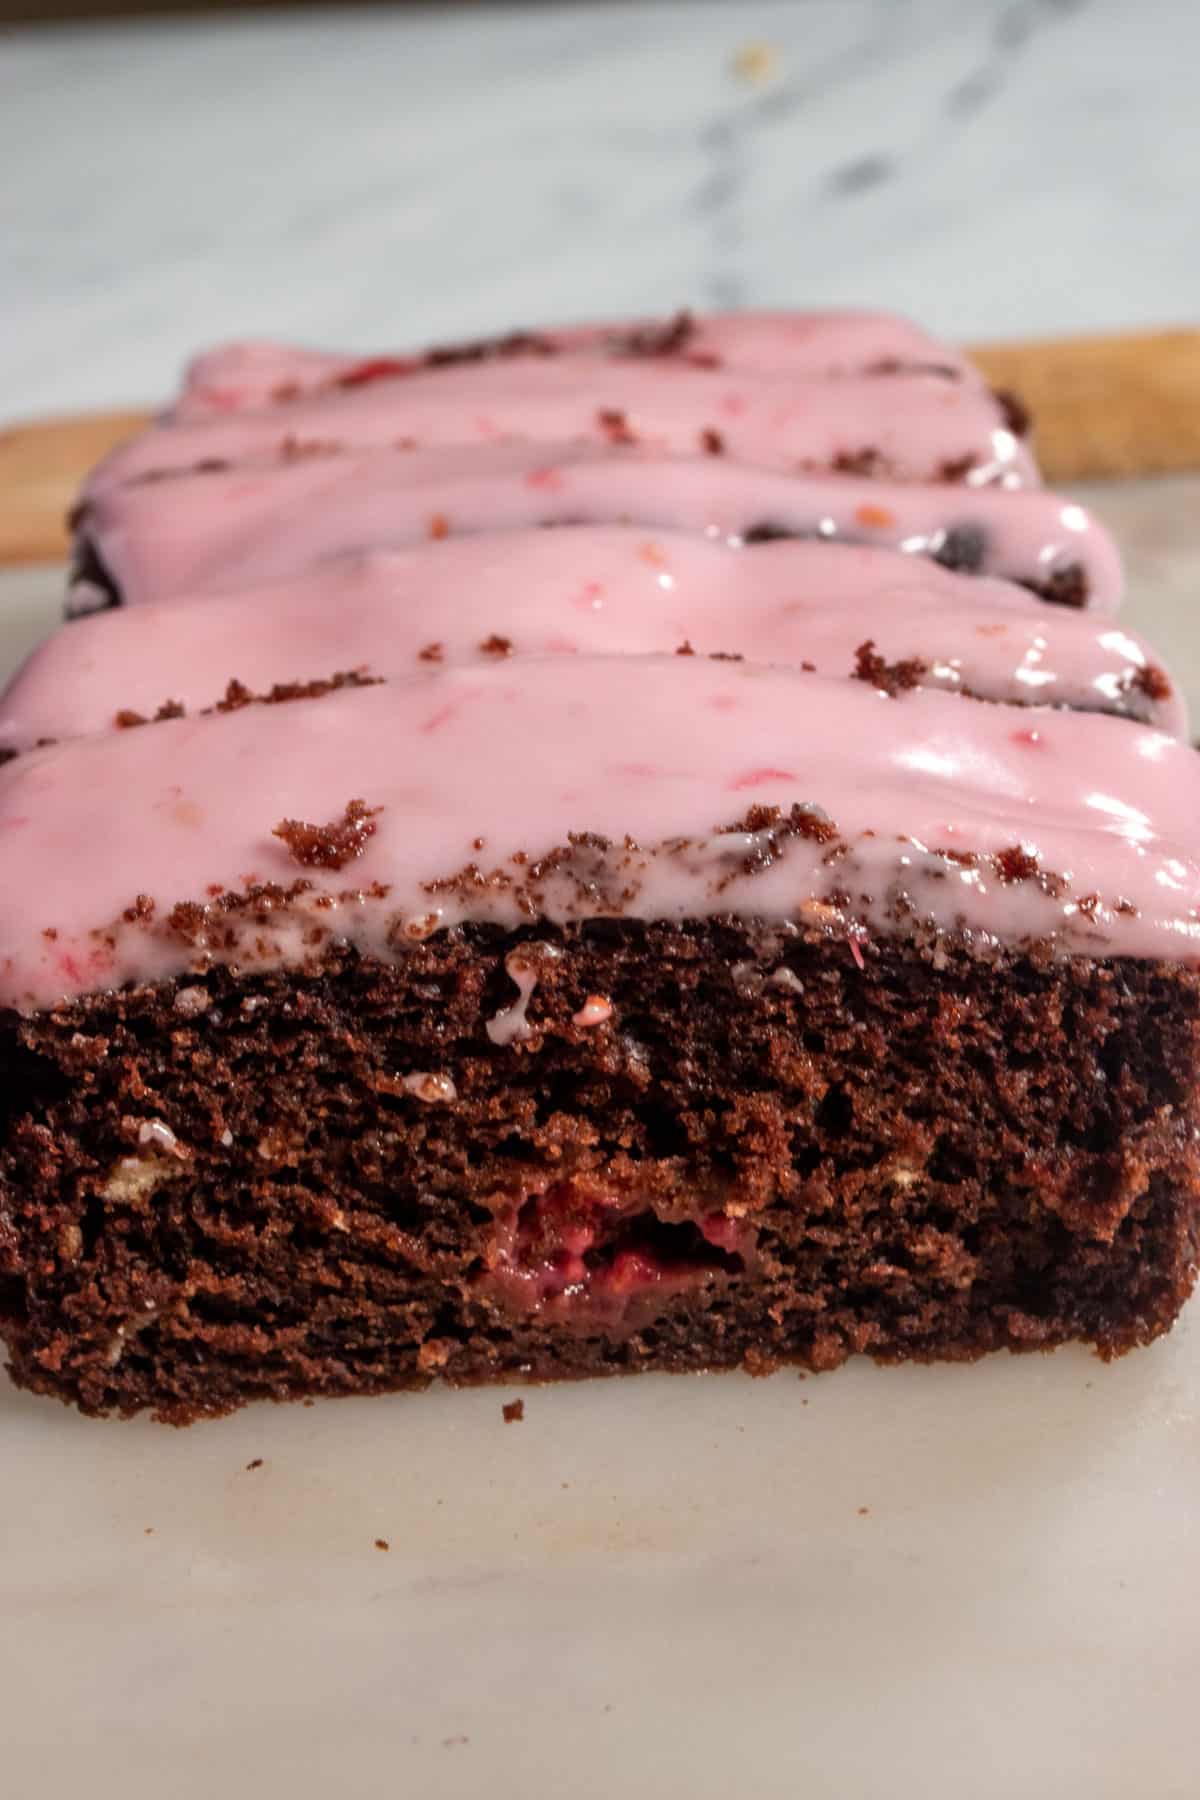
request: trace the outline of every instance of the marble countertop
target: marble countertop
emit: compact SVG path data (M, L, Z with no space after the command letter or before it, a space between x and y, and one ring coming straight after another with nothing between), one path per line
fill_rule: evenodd
M0 37L0 157L21 175L0 189L0 416L149 400L166 390L188 349L223 336L271 334L360 345L458 335L554 317L763 302L894 306L961 338L1184 321L1198 311L1200 240L1193 228L1200 9L1185 0L766 0L753 4L660 3L329 10L11 32Z

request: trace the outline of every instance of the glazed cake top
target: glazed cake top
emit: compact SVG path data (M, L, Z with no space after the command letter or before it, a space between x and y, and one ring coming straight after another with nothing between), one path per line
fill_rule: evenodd
M177 420L228 414L286 402L328 389L357 387L371 382L464 363L552 356L582 351L628 357L674 357L693 366L758 372L837 376L926 372L980 386L980 376L961 352L937 341L911 321L893 315L861 311L757 311L695 316L683 310L670 318L607 322L570 327L543 327L427 350L357 354L317 351L266 341L235 342L206 351L191 362L170 416Z
M229 590L290 575L335 555L521 528L623 522L742 544L764 535L885 547L1052 590L1064 576L1090 611L1115 611L1123 589L1119 557L1107 533L1080 505L1043 490L902 483L837 474L799 476L756 469L722 455L666 456L626 444L559 445L534 442L292 455L107 488L84 503L80 526L126 605L167 599L208 589Z
M873 933L952 933L979 945L1043 942L1062 953L1168 958L1200 955L1200 866L1192 848L1200 774L1177 693L1146 645L1108 620L1049 606L1010 581L1111 612L1121 592L1116 552L1080 507L1039 491L1019 411L992 394L963 360L904 323L871 315L756 315L528 333L447 351L357 358L239 345L201 357L165 419L101 466L86 488L81 529L128 608L65 631L35 656L3 700L0 786L0 1002L31 1009L116 983L186 975L216 959L248 968L309 960L337 939L389 957L441 925L748 914L825 931L862 956ZM1090 714L995 703L1051 699Z
M1083 713L1023 711L918 689L892 698L861 682L703 657L539 657L444 669L393 683L84 738L16 758L0 770L0 1002L29 1009L106 985L184 974L215 958L249 968L316 955L332 936L386 957L442 925L619 916L674 919L734 912L814 924L840 937L933 928L1011 944L1038 938L1073 953L1190 959L1200 954L1200 867L1195 850L1200 763L1191 747L1154 729Z
M951 573L922 558L839 544L771 542L744 551L698 536L609 525L560 531L529 529L320 561L277 583L170 603L124 608L67 625L36 650L0 699L0 749L21 749L179 708L194 712L224 703L231 684L260 696L287 684L404 677L424 665L522 656L691 651L738 655L896 686L937 686L987 699L1115 712L1181 736L1188 727L1182 699L1141 639L1103 615L1048 606L1012 583Z
M863 315L729 315L689 332L602 327L558 334L516 334L515 354L496 344L412 357L370 358L348 369L333 358L259 350L271 371L267 380L233 378L229 352L199 364L176 406L148 431L106 457L90 479L86 495L161 472L309 451L454 446L512 441L632 443L666 454L699 454L718 442L733 459L790 473L838 468L901 479L960 481L1016 487L1037 484L1037 472L1011 405L989 391L956 353L944 352L903 322Z

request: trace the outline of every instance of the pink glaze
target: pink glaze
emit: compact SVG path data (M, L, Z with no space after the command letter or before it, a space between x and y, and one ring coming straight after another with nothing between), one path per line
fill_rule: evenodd
M780 471L822 470L869 453L876 459L866 472L904 480L967 479L970 484L1037 485L1032 455L1006 425L1002 407L986 388L931 375L822 377L704 367L672 358L615 358L582 351L567 357L520 358L423 370L406 378L322 391L284 404L155 426L114 451L95 469L84 492L90 496L147 473L280 455L297 446L339 451L397 446L460 447L512 439L545 443L634 441L658 453L690 455L719 440L726 458Z
M975 384L981 379L960 352L941 344L907 319L867 312L748 312L699 316L675 349L663 352L687 361L717 359L725 368L750 372L832 375L871 373L894 364L942 369ZM182 392L169 414L176 421L240 412L308 394L347 379L353 383L415 373L426 365L427 353L410 350L348 354L309 350L276 343L250 341L219 346L195 358L186 371ZM672 323L668 320L600 323L569 328L535 329L536 354L612 349L616 353L628 345L631 331L660 331Z
M919 552L936 552L950 528L981 528L981 569L1034 584L1075 563L1086 573L1090 609L1114 612L1123 586L1118 554L1106 531L1079 506L1044 491L893 484L836 476L799 479L752 470L717 457L647 458L635 450L509 444L450 451L389 451L297 460L110 489L91 501L82 526L129 604L208 589L230 589L287 576L338 553L538 525L623 522L732 539L765 521L797 532Z
M825 674L848 675L867 638L888 662L922 658L919 681L997 699L1119 711L1181 736L1188 728L1182 699L1174 690L1158 700L1146 672L1157 661L1141 640L1102 617L1045 605L1023 589L993 580L955 575L928 561L883 550L819 543L770 542L739 554L704 538L610 526L452 538L442 544L324 562L275 585L192 601L122 609L69 625L37 649L0 699L0 746L24 748L42 740L108 729L121 709L153 716L168 699L197 711L220 700L233 676L254 693L354 669L389 678L413 673L423 652L439 661L478 661L501 655L671 651L688 642L697 652L735 652L760 662L813 663Z
M891 699L860 683L701 657L558 658L452 669L321 699L84 738L17 758L0 769L0 1003L28 1008L115 984L198 971L217 958L247 969L315 955L329 933L379 955L402 956L411 937L465 919L557 921L627 911L652 920L729 912L809 923L858 942L868 958L871 935L922 921L1014 942L1047 937L1062 953L1200 959L1200 867L1194 841L1200 806L1200 760L1189 746L1148 728L1070 712L1023 715L926 690ZM274 828L288 818L322 825L341 820L352 798L378 810L356 842L363 853L340 870L299 867ZM188 942L167 920L174 903L300 877L313 885L286 905L200 912L190 918ZM724 833L750 806L821 806L835 823L838 842L802 834L774 843L764 829ZM997 856L1018 846L1063 883L1005 878L992 862L964 866L962 854ZM568 857L538 871L528 863L580 833L601 833L614 848L576 839ZM121 920L139 895L154 903L153 915Z

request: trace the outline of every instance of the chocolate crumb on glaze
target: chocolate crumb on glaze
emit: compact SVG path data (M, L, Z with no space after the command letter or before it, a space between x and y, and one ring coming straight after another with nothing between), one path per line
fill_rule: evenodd
M696 332L696 322L690 310L682 309L662 324L652 323L614 334L609 340L614 351L621 355L655 357L677 354L688 346Z
M611 443L619 445L630 445L636 443L636 436L630 428L624 410L612 408L603 408L597 414L598 425Z
M300 700L311 700L349 688L379 685L383 678L371 675L362 669L335 672L331 677L320 677L309 680L276 683L267 691L259 693L246 686L235 677L229 680L222 698L210 706L199 709L198 717L234 712L251 705L278 705ZM130 729L187 716L187 708L180 702L168 699L151 715L142 714L133 709L123 708L114 716L118 729Z
M918 686L927 671L927 663L916 657L889 662L877 652L874 640L866 640L857 650L852 674L855 679L862 680L890 695Z
M359 798L347 803L342 819L320 827L297 820L284 820L274 827L272 835L283 840L292 859L303 866L339 870L348 862L362 855L376 830L375 819L380 809L371 809Z
M1085 607L1088 603L1088 591L1085 573L1078 563L1070 563L1054 571L1039 583L1025 583L1042 598L1051 603L1077 609Z
M1162 667L1153 663L1149 663L1131 676L1130 685L1153 701L1163 701L1170 698L1174 691L1173 684Z

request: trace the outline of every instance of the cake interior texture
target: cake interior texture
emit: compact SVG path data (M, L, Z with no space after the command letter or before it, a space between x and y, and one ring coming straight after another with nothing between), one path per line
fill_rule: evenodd
M1189 1290L1198 1249L1200 981L1175 966L956 951L879 939L856 952L816 934L731 918L669 924L599 921L565 930L466 927L433 936L397 965L333 954L319 972L208 976L92 997L3 1027L0 1056L8 1121L0 1160L2 1324L19 1381L94 1411L152 1409L178 1423L247 1401L461 1382L792 1363L823 1370L862 1350L885 1359L961 1358L1085 1339L1107 1356L1147 1341L1169 1324Z

